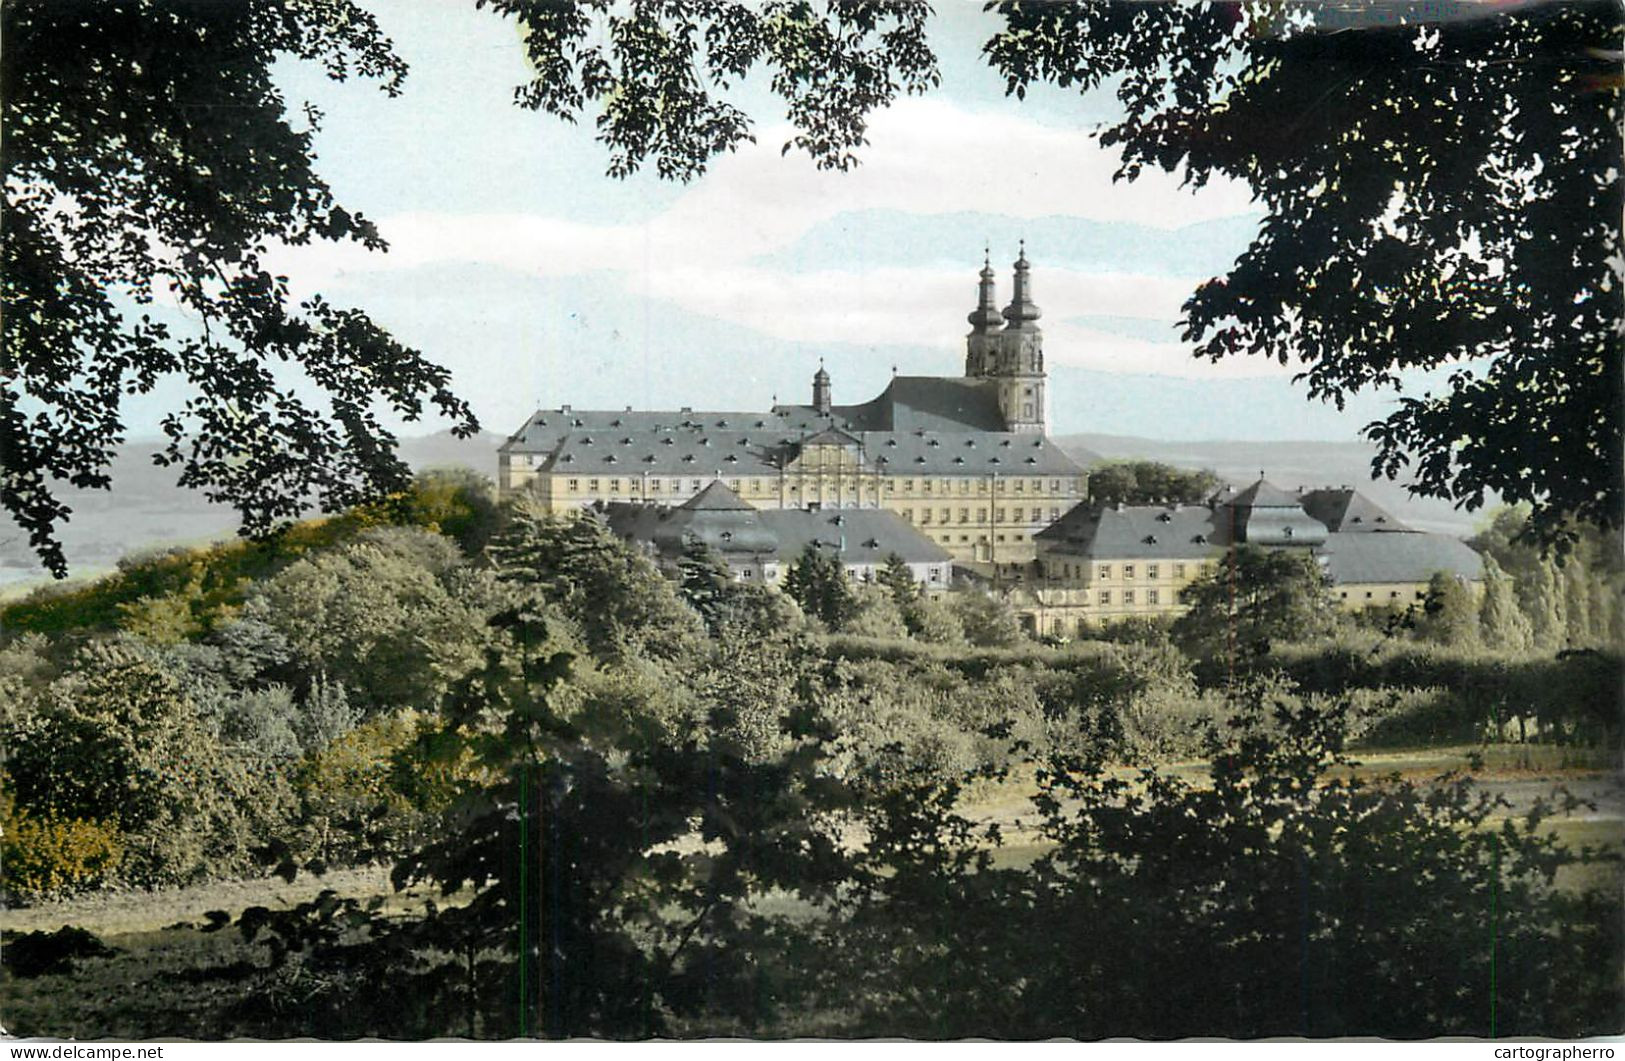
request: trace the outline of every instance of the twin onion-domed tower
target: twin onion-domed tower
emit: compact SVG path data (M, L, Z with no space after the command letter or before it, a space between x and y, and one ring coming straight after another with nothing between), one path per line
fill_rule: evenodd
M967 318L973 329L968 335L965 377L996 383L999 406L1010 432L1044 434L1046 427L1046 382L1041 331L1037 324L1042 310L1032 301L1028 263L1023 242L1018 260L1014 264L1014 287L1010 304L1001 311L996 308L995 274L986 256L980 275L978 305Z

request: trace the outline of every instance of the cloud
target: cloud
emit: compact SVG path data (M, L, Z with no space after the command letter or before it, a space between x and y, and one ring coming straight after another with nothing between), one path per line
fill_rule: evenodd
M1172 337L1172 326L1199 277L1155 276L1096 268L1043 268L1043 249L1056 261L1068 260L1064 246L1046 245L1043 219L1080 218L1093 223L1164 231L1255 212L1246 186L1222 181L1193 194L1164 173L1148 173L1136 182L1112 184L1116 158L1085 133L1023 119L1015 105L1005 111L968 110L942 99L907 99L874 117L863 164L851 173L822 172L798 154L779 155L789 128L765 130L759 142L723 159L665 210L640 224L593 223L542 213L401 213L379 222L392 250L381 256L348 246L311 246L280 251L275 264L304 292L340 283L364 306L369 290L419 268L497 268L536 280L597 277L620 292L609 308L635 321L653 299L782 340L813 344L926 345L942 349L955 364L975 295L977 257L985 232L945 232L953 252L924 247L878 268L865 268L857 246L850 268L801 269L785 251L816 227L840 233L838 219L889 211L917 217L948 217L973 208L981 217L1006 219L1016 233L1031 225L1037 299L1058 323L1047 331L1047 351L1058 362L1105 370L1224 376L1273 374L1271 367L1237 360L1218 369L1194 361ZM1130 316L1168 322L1171 341L1154 343L1078 327L1073 318L1093 314ZM530 308L493 297L464 311L511 322L518 332ZM1001 296L1008 296L1008 270L1001 269ZM963 254L963 269L941 264Z

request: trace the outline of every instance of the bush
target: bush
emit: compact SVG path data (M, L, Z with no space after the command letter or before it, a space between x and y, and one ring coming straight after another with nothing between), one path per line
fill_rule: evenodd
M34 818L16 807L10 795L0 796L0 883L8 900L37 901L88 890L103 884L115 871L124 852L117 827L104 823L47 815Z

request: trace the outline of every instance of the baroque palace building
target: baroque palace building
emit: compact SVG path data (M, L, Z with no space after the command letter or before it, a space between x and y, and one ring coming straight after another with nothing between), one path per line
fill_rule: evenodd
M995 579L1034 633L1066 635L1102 622L1180 614L1183 586L1215 567L1225 551L1240 544L1304 551L1318 561L1339 603L1349 610L1410 604L1424 595L1431 575L1441 570L1476 586L1483 580L1480 557L1456 538L1413 530L1347 487L1285 492L1260 479L1239 493L1228 487L1200 504L1105 506L1087 501L1087 471L1047 436L1047 382L1040 320L1024 250L1015 263L1012 301L998 309L993 268L983 262L962 377L894 376L883 393L859 405L836 405L829 370L818 366L808 404L777 404L769 411L584 411L567 406L535 412L498 450L501 491L530 491L549 511L600 510L617 532L671 562L688 533L713 543L737 576L772 584L806 543L835 549L852 578L868 577L895 550L927 588L945 588L953 570Z
M499 449L499 485L503 491L531 490L549 510L564 511L604 503L679 506L719 479L743 502L757 509L887 509L964 566L988 568L1030 563L1036 556L1035 536L1085 498L1087 472L1047 436L1047 396L1040 308L1032 300L1030 266L1023 252L1014 265L1013 299L1001 311L997 305L994 270L984 262L961 377L895 376L882 394L859 405L835 405L830 372L821 364L813 379L810 404L778 404L770 412L706 411L583 411L566 406L534 413Z

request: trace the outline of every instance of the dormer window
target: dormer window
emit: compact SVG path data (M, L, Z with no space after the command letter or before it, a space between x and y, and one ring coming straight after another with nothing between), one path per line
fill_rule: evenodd
M621 444L626 445L633 445L633 440L630 436L621 438Z
M989 464L1000 464L1001 462L1000 458L996 456L990 458Z
M923 456L918 456L914 459L916 464L925 464L927 459Z
M731 542L733 538L733 532L725 530L721 532L720 537L724 542Z
M615 427L621 427L623 422L619 417L610 422L610 426Z
M965 444L967 448L972 448L976 445L974 437L966 440Z
M738 463L738 458L735 454L730 454L725 457L725 461L729 463Z
M662 445L670 446L674 444L674 440L670 437L666 437L660 440Z
M929 440L928 445L934 448L940 446L940 440L932 438L934 439Z
M1171 522L1172 518L1170 514L1166 512L1158 514L1157 518L1158 522L1165 523Z
M955 456L953 463L957 465L962 465L966 463L964 458L961 456Z
M658 460L654 454L648 454L642 459L646 463L654 463Z
M717 422L716 426L721 427L727 427L729 422L725 419L721 419Z
M592 445L594 441L591 436L587 436L582 439L582 444L587 445Z
M695 456L692 454L687 454L682 458L683 462L688 463L693 463L695 460Z
M895 438L887 438L885 445L888 447L896 447L898 443Z
M617 463L617 457L613 454L609 454L605 459L606 463Z
M1034 465L1037 463L1036 458L1030 456L1024 459L1024 463L1030 465Z
M1158 540L1154 534L1147 534L1143 540L1143 543L1149 545L1156 545Z
M1207 535L1200 533L1192 537L1192 542L1196 544L1206 544L1208 541Z
M1000 442L1001 447L1007 448L1011 446L1011 442L1009 439L1005 439Z
M1282 533L1283 537L1290 538L1294 535L1294 528L1290 526L1283 527Z

